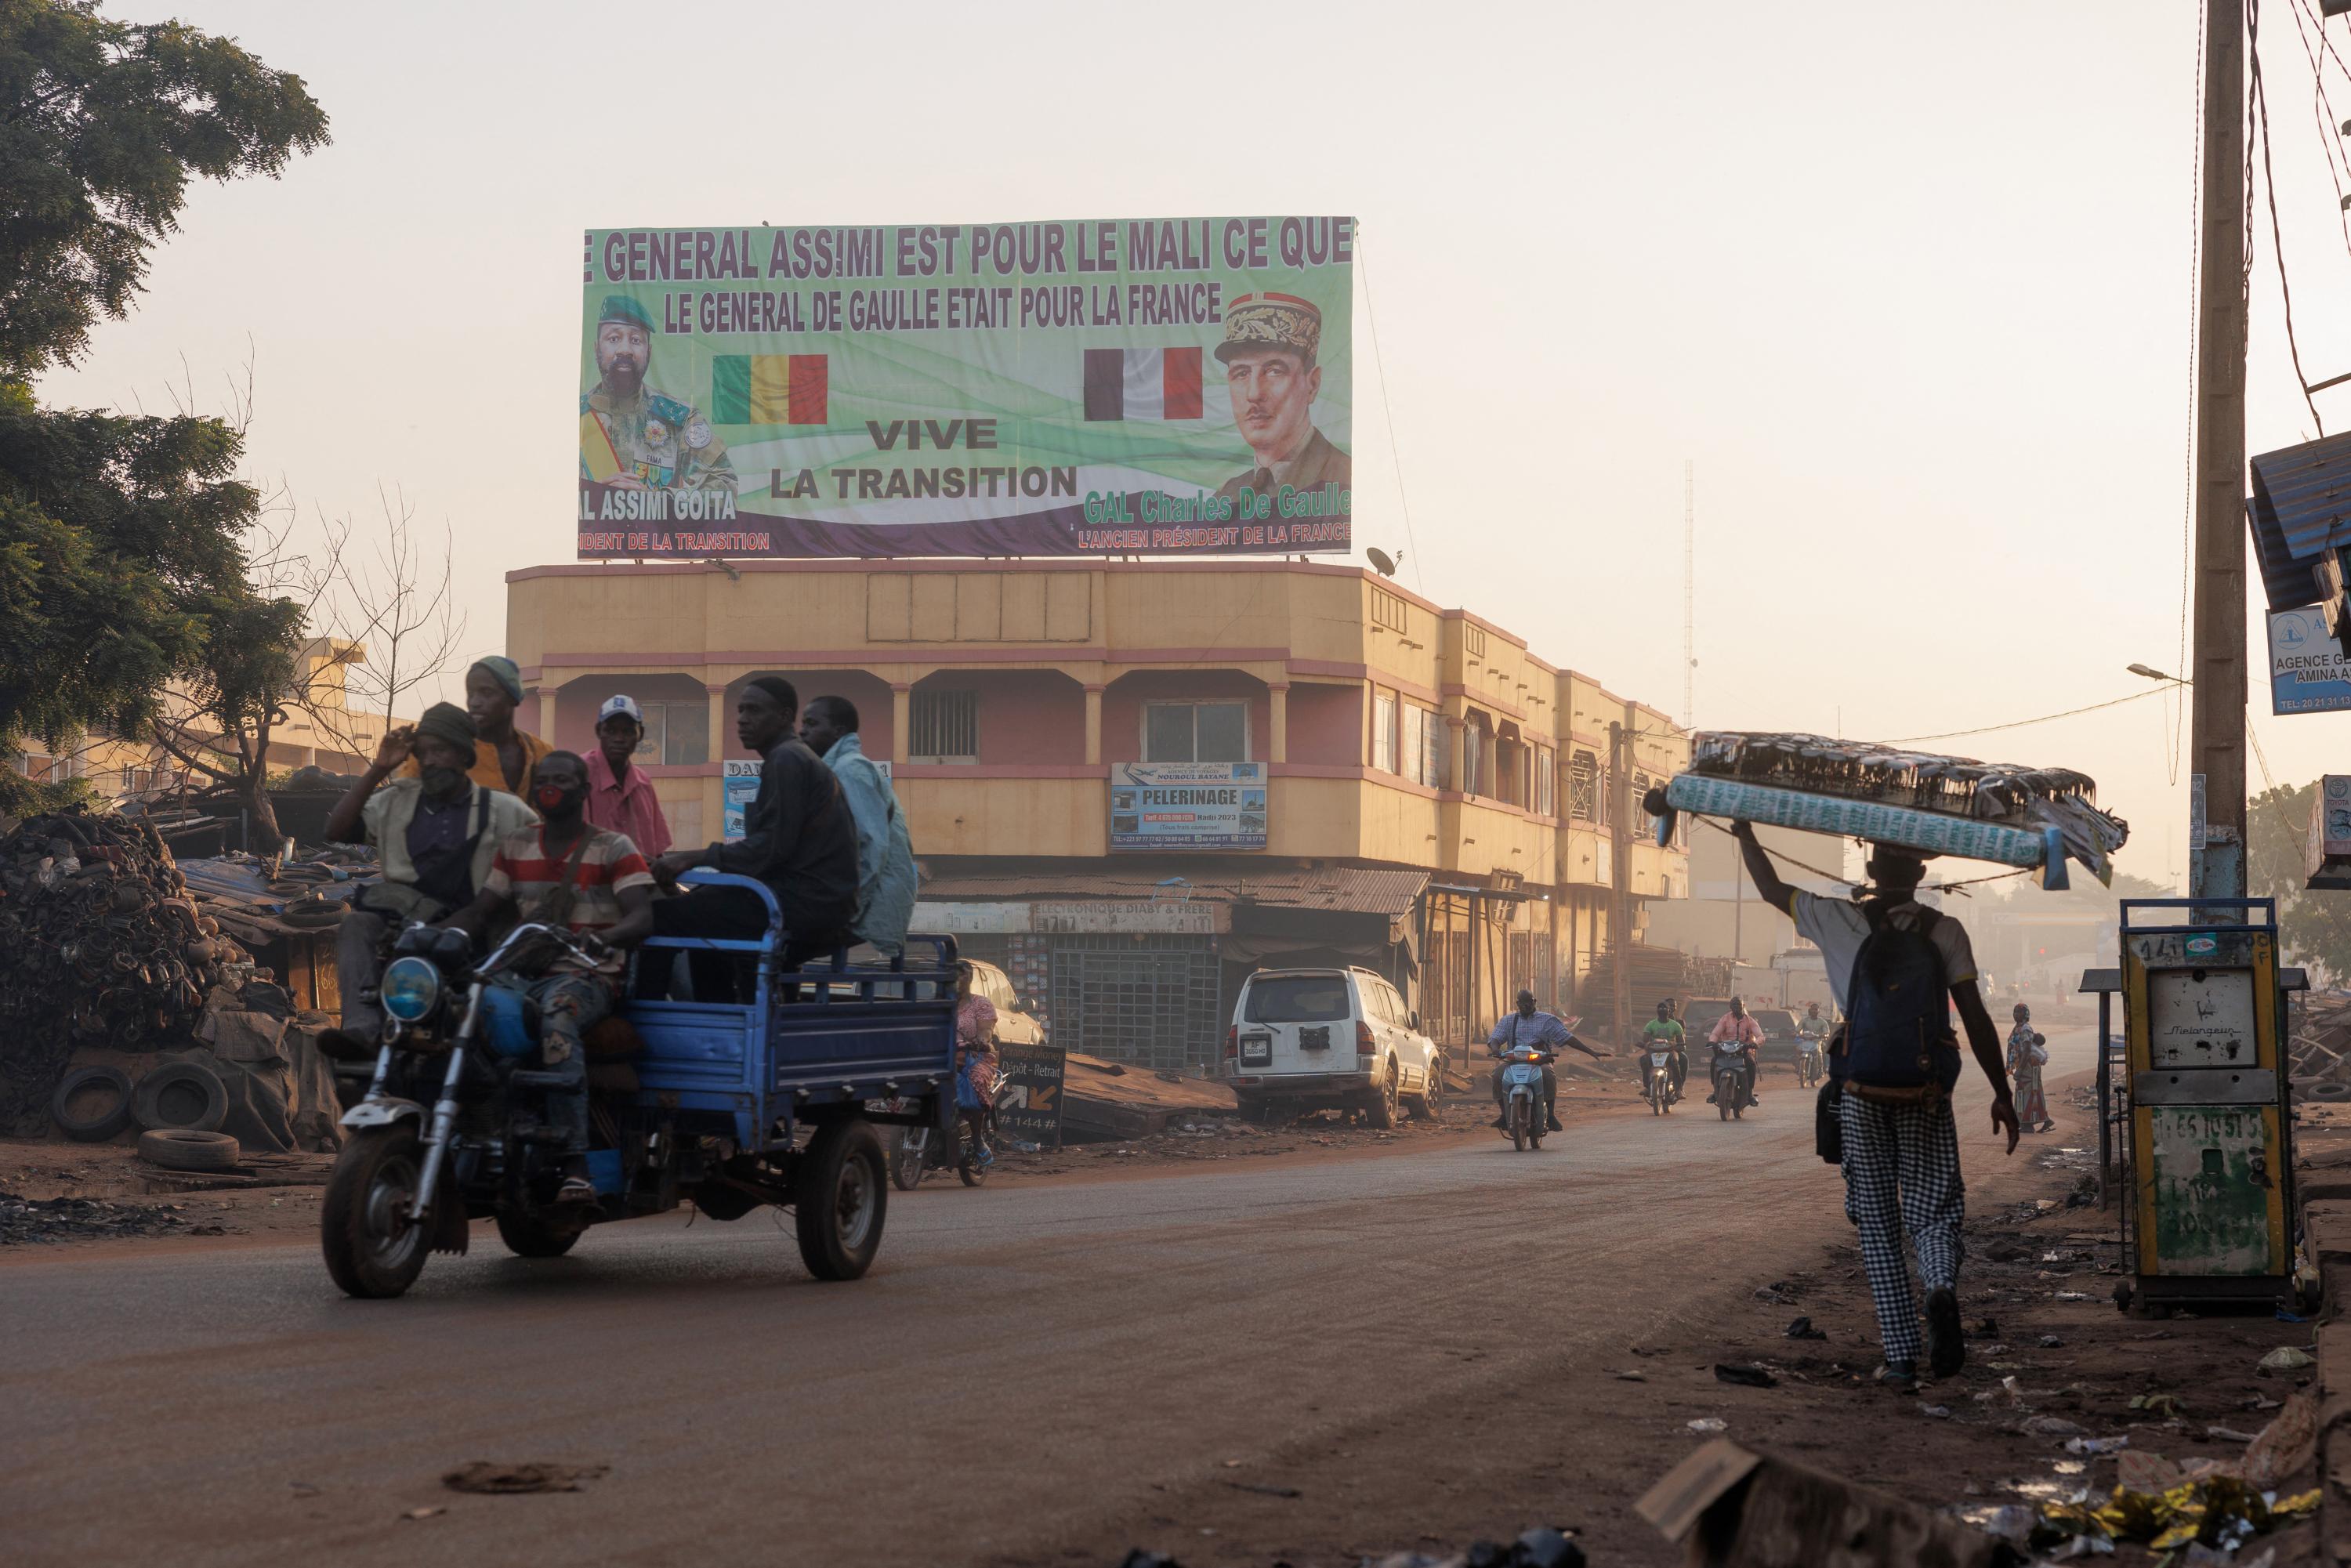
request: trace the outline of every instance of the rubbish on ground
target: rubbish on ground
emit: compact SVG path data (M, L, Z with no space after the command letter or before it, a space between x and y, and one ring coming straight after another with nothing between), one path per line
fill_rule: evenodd
M1717 1439L1692 1454L1662 1479L1635 1505L1637 1512L1670 1542L1689 1542L1687 1562L1696 1568L1717 1568L1735 1562L1744 1568L1809 1568L1823 1562L1822 1542L1835 1539L1841 1564L1907 1565L1931 1562L1950 1568L1992 1568L2013 1560L2006 1543L1900 1499L1782 1458L1751 1452L1727 1439Z
M2298 1324L2310 1322L2309 1318L2294 1313L2283 1307L2275 1309L2274 1316L2275 1321Z
M2131 1439L2126 1434L2101 1438L2084 1437L2069 1439L2064 1446L2067 1452L2077 1456L2091 1457L2121 1452L2128 1448Z
M1713 1365L1713 1373L1717 1381L1727 1384L1763 1388L1777 1387L1778 1379L1767 1371L1758 1366L1720 1364Z
M162 1207L68 1197L33 1200L0 1190L0 1246L50 1243L89 1238L223 1233L221 1226L190 1226L179 1216Z
M2304 1351L2291 1345L2273 1350L2262 1357L2259 1364L2260 1369L2266 1372L2288 1372L2304 1370L2315 1364L2314 1357Z
M540 1462L509 1463L475 1461L443 1475L443 1485L454 1490L471 1493L508 1494L580 1491L585 1484L609 1473L609 1465L569 1466Z
M1521 1533L1509 1547L1486 1539L1474 1542L1462 1552L1441 1558L1416 1552L1395 1552L1383 1558L1362 1558L1362 1568L1585 1568L1586 1556L1563 1529L1537 1527ZM1132 1552L1122 1568L1178 1568L1172 1559Z
M2039 1335L2038 1343L2041 1348L2061 1348L2064 1343L2059 1336L2053 1334Z
M2264 1429L2252 1439L2239 1467L2248 1482L2263 1490L2273 1490L2312 1465L2317 1446L2319 1404L2314 1393L2300 1392L2290 1398Z
M1921 1414L1931 1418L1949 1419L1952 1413L1948 1406L1922 1403L1919 1407Z
M1783 1333L1783 1337L1799 1340L1826 1341L1827 1336L1824 1332L1816 1328L1808 1315L1796 1317Z
M1302 1490L1293 1487L1260 1484L1228 1479L1224 1484L1237 1490L1282 1499L1297 1499L1302 1497Z
M1624 1369L1613 1372L1612 1376L1617 1380L1643 1383L1646 1381L1646 1374L1637 1369Z
M1719 1434L1727 1430L1727 1422L1719 1418L1708 1417L1690 1420L1687 1424L1687 1430L1704 1434Z
M403 1521L420 1521L444 1514L447 1511L445 1505L441 1506L421 1507L408 1510L401 1516Z
M2022 1422L2020 1429L2026 1434L2043 1437L2072 1437L2085 1435L2086 1428L2076 1423L2059 1416L2043 1415L2031 1416Z
M2169 1393L2135 1395L2128 1402L2128 1407L2135 1410L2143 1410L2152 1415L2163 1416L2174 1416L2180 1414L2180 1405L2177 1396Z
M2118 1462L2117 1483L2123 1490L2138 1492L2158 1493L2180 1484L2188 1479L2177 1462L2149 1451L2131 1450L2122 1454Z
M2053 1299L2063 1301L2088 1302L2095 1299L2091 1293L2080 1291L2061 1290L2053 1292Z
M1988 1316L1980 1320L1970 1332L1971 1337L1980 1340L1998 1340L2001 1336L2001 1329L1996 1319Z
M2249 1444L2253 1441L2258 1434L2241 1432L2222 1426L2210 1426L2206 1428L2206 1435L2210 1437L2220 1440L2241 1442Z
M2078 1476L2085 1473L2088 1468L2086 1461L2068 1459L2053 1461L2053 1471L2061 1476Z

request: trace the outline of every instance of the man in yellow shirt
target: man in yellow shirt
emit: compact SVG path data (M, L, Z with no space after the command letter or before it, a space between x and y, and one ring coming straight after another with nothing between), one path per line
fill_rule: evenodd
M466 706L476 730L475 764L466 771L474 782L527 799L537 762L555 749L549 741L517 727L514 714L524 695L517 664L510 659L492 654L474 663L465 677ZM419 768L413 758L400 769L397 777L416 777Z

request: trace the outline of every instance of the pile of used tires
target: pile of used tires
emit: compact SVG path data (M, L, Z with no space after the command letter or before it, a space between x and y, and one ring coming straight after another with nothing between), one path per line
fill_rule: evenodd
M192 901L168 848L146 821L75 810L29 818L0 841L0 1132L33 1135L48 1118L74 1050L88 1044L133 1051L184 1046L211 987L248 972L249 955Z

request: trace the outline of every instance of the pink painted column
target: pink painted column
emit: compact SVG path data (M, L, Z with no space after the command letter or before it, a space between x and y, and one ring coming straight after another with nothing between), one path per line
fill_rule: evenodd
M1102 686L1094 685L1084 685L1085 722L1085 762L1090 765L1099 765L1102 760Z
M1270 761L1278 764L1287 762L1287 704L1288 684L1270 685Z
M911 700L911 683L892 683L893 730L892 762L902 767L906 763L909 754Z

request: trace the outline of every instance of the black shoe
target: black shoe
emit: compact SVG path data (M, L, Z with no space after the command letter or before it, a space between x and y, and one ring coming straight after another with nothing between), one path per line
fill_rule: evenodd
M1953 1376L1965 1365L1966 1353L1960 1313L1954 1291L1947 1286L1928 1291L1926 1300L1926 1332L1929 1371L1938 1379Z
M1564 1132L1563 1125L1553 1113L1546 1113L1547 1131L1553 1133Z
M1912 1360L1890 1361L1880 1369L1876 1375L1878 1384L1891 1392L1900 1395L1914 1395L1917 1390L1916 1364Z
M1508 1132L1509 1124L1505 1116L1498 1115L1491 1124L1496 1130Z

